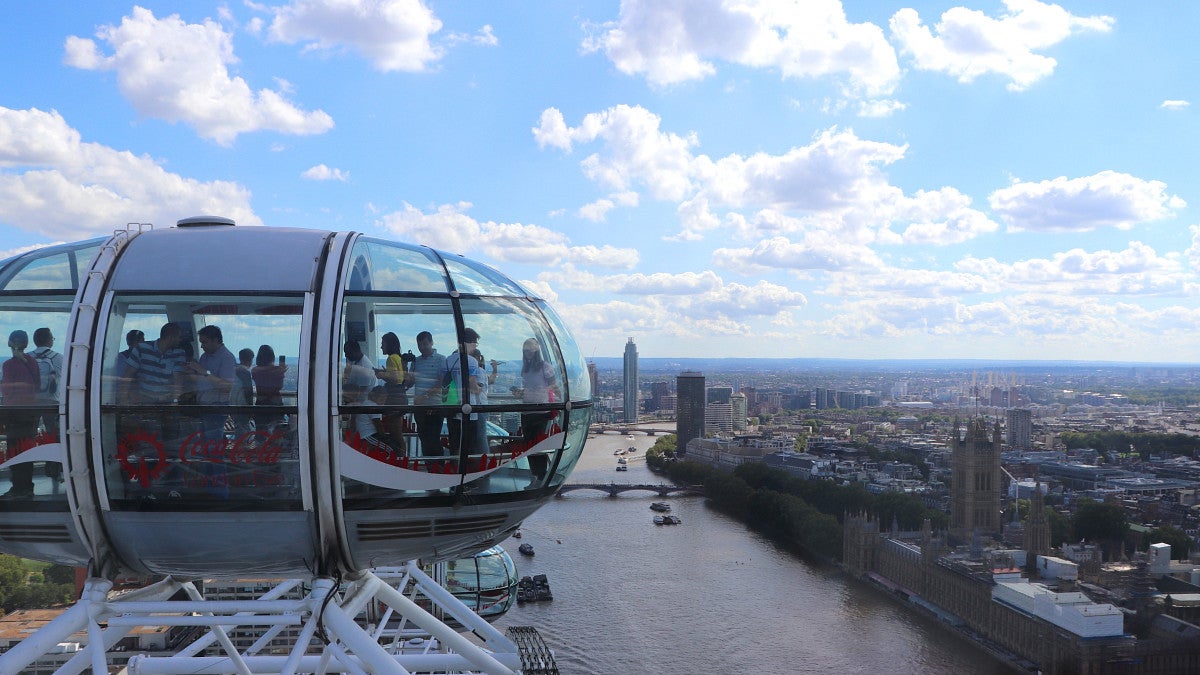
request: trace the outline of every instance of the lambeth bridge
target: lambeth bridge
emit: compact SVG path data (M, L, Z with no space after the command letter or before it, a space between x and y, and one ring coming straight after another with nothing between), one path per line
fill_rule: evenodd
M703 486L686 486L665 484L590 483L588 484L566 484L559 489L557 496L561 498L566 493L579 490L594 490L607 493L609 497L616 497L623 492L636 491L647 491L655 493L660 497L665 497L671 495L687 495L704 496Z

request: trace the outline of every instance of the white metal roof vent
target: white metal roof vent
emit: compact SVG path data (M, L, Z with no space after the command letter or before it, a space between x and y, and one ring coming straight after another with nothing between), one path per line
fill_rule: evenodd
M234 220L228 218L217 216L206 215L202 216L196 216L183 219L177 221L177 227L192 227L215 226L232 226L236 225Z

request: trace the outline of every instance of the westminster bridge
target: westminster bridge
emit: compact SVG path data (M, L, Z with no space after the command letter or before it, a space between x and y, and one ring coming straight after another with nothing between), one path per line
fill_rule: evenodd
M593 490L606 493L610 497L616 497L621 493L633 491L647 491L655 493L660 497L666 497L670 495L683 495L704 496L704 486L687 486L667 484L589 483L581 484L565 484L559 489L557 496L561 498L568 492L583 490Z

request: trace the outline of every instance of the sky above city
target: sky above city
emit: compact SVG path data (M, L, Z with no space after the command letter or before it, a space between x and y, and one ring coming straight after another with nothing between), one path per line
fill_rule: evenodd
M286 3L199 2L6 3L0 55L0 258L49 244L101 236L134 222L167 228L183 217L215 213L240 224L350 230L462 254L496 267L552 303L572 329L585 356L618 356L631 336L643 357L948 358L1200 362L1200 136L1197 132L1200 3L1006 0L949 2L684 0L570 1L298 0Z

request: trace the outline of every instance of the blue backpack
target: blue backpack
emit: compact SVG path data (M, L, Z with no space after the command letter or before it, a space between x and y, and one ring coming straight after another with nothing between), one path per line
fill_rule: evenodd
M49 348L37 350L31 354L37 362L41 384L40 388L36 394L39 399L57 399L57 380L58 374L52 359L53 353Z

